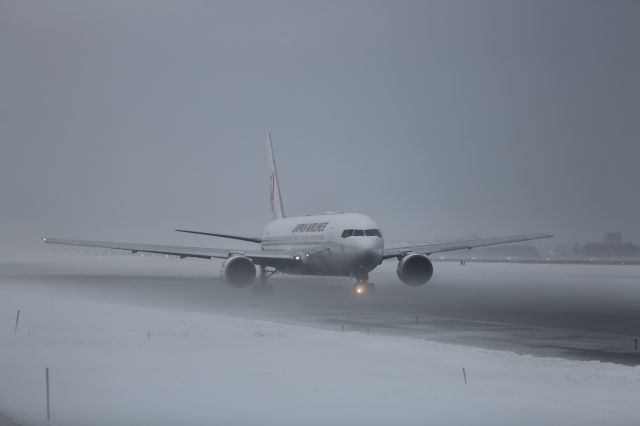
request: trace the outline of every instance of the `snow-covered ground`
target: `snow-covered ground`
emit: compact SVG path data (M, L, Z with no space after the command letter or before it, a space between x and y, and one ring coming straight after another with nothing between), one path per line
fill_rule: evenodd
M46 423L44 370L49 366L51 379L51 423L57 425L210 425L257 424L262 425L397 424L547 424L580 425L591 424L640 425L640 367L529 356L432 342L423 339L321 329L213 314L160 309L92 301L7 281L0 283L0 413L23 425ZM14 335L16 309L21 310L18 332ZM468 384L464 382L462 368L466 369Z

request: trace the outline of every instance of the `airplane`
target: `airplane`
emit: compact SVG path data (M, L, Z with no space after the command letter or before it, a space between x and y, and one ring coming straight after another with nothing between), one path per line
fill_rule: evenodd
M175 231L243 241L260 245L254 249L211 248L49 238L43 238L44 243L92 247L179 256L181 258L222 259L221 276L228 285L235 288L253 287L254 291L271 293L273 289L266 281L276 273L301 275L338 276L355 278L354 290L357 295L373 290L374 286L369 280L369 273L386 260L397 259L397 275L400 281L409 286L423 286L433 277L433 266L429 256L436 253L553 237L550 233L531 234L427 244L416 244L385 247L382 231L374 220L364 214L354 213L331 213L292 217L286 217L270 132L266 139L268 167L268 189L273 221L267 224L261 237L179 229ZM258 267L260 280L255 284Z

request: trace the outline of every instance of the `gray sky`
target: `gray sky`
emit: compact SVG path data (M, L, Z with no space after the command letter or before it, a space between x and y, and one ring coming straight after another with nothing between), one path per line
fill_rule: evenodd
M267 199L264 132L272 131L286 210L290 215L329 211L362 211L377 220L388 239L432 239L554 230L561 242L598 240L605 231L623 231L628 239L640 240L640 199L638 195L640 139L640 1L469 1L319 2L14 1L0 0L0 247L38 247L40 235L164 243L216 244L221 242L172 233L175 227L259 234L270 217Z

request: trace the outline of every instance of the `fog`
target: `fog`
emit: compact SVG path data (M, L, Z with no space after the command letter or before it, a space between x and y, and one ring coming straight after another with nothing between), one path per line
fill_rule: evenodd
M553 231L557 242L598 240L605 231L624 231L626 239L640 240L637 160L640 156L640 3L631 1L528 1L302 2L0 1L0 246L4 249L40 247L41 235L140 242L214 244L210 240L173 233L174 227L256 234L270 218L267 200L264 144L265 132L272 131L286 211L291 215L333 211L358 211L374 217L390 240L451 238Z
M640 351L634 350L633 342L640 334L640 294L637 290L640 266L490 264L437 262L433 279L422 288L403 285L396 276L396 262L385 262L370 275L376 287L372 294L363 297L355 294L352 280L342 277L309 277L277 275L268 282L275 288L273 294L266 296L248 289L230 288L218 275L219 260L214 264L198 259L180 260L174 257L120 254L106 255L95 250L84 254L59 252L5 257L0 264L0 295L14 289L34 297L16 296L8 306L27 305L33 298L54 295L69 299L154 309L164 312L195 312L301 325L305 327L362 332L370 331L377 335L400 336L543 356L617 363L635 366L640 365Z

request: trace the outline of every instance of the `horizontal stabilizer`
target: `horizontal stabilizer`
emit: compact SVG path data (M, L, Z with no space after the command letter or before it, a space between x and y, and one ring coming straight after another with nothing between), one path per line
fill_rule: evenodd
M245 236L234 235L226 234L213 233L198 231L176 229L175 231L179 232L197 234L217 237L245 241L257 243L261 243L262 239L261 238Z

